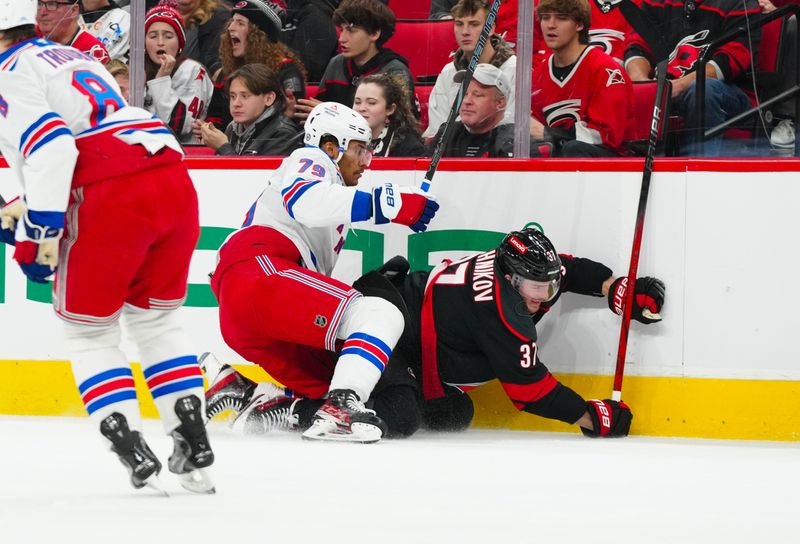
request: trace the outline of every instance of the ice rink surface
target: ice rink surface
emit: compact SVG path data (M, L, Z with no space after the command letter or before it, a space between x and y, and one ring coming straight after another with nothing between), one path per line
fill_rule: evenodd
M365 445L304 442L292 432L250 438L232 434L222 423L211 423L211 439L218 459L212 470L218 493L200 496L183 491L165 466L161 480L171 496L166 499L149 490L134 491L121 464L105 448L87 418L0 417L0 543L210 544L299 542L318 543L590 543L799 543L800 535L800 446L796 443L741 442L633 437L615 440L590 440L579 435L479 430L452 435L421 433L408 440ZM164 464L172 447L157 421L145 420L145 436Z

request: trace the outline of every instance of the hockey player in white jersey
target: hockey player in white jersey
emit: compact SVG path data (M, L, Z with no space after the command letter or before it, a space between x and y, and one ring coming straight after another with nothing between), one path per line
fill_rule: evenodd
M82 51L37 37L35 26L37 0L0 0L0 150L23 186L23 197L2 209L3 241L15 245L14 258L31 281L44 282L55 272L52 305L63 322L75 380L90 419L129 472L133 487L158 486L161 464L141 435L141 418L131 368L120 346L119 316L125 317L129 337L138 345L145 378L167 432L175 441L168 467L190 491L213 492L214 488L203 469L214 461L203 424L204 402L202 374L176 314L186 295L189 262L199 234L196 193L182 160L181 146L162 123L143 110L126 106L114 80L104 67Z
M358 181L371 159L371 131L364 117L342 104L327 102L315 106L305 124L305 147L293 152L270 178L265 189L248 212L243 227L228 239L219 252L219 261L212 277L212 288L219 302L221 331L226 342L244 358L258 364L296 395L327 400L315 414L312 426L302 434L308 439L376 442L387 432L383 421L364 405L384 370L405 323L401 311L389 301L375 296L367 296L330 277L351 223L371 220L376 224L392 222L408 226L415 231L424 231L439 207L432 196L415 188L386 183L369 192L357 189ZM264 403L276 388L254 393L253 402ZM227 372L218 379L232 379Z

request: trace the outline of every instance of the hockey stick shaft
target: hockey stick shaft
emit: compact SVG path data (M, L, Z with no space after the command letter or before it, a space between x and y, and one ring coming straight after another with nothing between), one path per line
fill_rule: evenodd
M666 80L668 59L662 59L657 66L657 87L643 172L635 225L627 283L626 300L621 324L617 360L612 395L612 399L616 401L621 400L621 394L631 316L635 292L635 285L638 268L645 216L653 165L662 119L664 95L667 84Z
M454 101L445 124L445 128L434 150L429 167L420 186L423 191L428 191L443 154L455 127L455 119L469 84L494 24L502 0L493 0L483 28Z

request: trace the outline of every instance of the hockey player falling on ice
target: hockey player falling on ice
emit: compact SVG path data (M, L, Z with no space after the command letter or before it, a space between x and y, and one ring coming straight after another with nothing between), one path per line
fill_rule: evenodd
M619 315L623 313L626 288L625 278L615 278L608 267L588 259L558 254L549 239L539 230L529 228L509 233L498 248L457 262L445 261L431 272L409 272L408 261L396 256L378 271L368 273L353 284L360 289L374 288L389 301L403 295L398 305L408 314L407 328L395 348L387 372L370 401L395 437L408 436L420 427L436 431L458 431L470 426L474 411L470 397L463 393L497 378L517 409L579 426L585 435L593 437L627 436L633 415L625 404L606 399L586 401L574 391L558 382L539 359L536 326L564 292L607 297L610 309ZM233 429L259 433L278 428L305 428L309 411L319 400L290 398L276 386L262 383L262 396L255 395L256 384L225 364L207 393L207 404L212 415L231 407L237 414ZM636 280L632 318L646 324L659 321L665 293L663 281L645 276ZM385 276L383 287L375 276Z
M376 442L387 432L383 421L364 405L382 374L406 323L400 310L382 297L364 296L350 286L329 277L344 243L350 223L372 220L376 224L392 222L408 226L415 231L424 231L439 206L430 195L415 188L385 183L368 192L355 187L371 159L371 130L363 117L342 104L327 102L315 106L305 124L305 145L284 160L246 216L243 228L232 235L221 248L211 284L219 303L221 331L226 343L246 359L259 365L295 393L312 398L327 396L303 436L308 439ZM211 388L222 387L236 376L229 367L212 379ZM271 398L276 387L266 382L253 398Z
M191 492L215 491L203 469L215 460L203 426L204 402L202 374L175 312L186 296L189 262L199 234L196 193L182 160L181 147L165 125L143 110L126 106L114 80L101 64L80 51L36 37L36 0L0 0L0 150L21 181L25 196L2 209L3 240L15 245L14 258L31 281L43 282L56 271L52 302L57 315L63 319L75 380L91 420L130 473L131 482L137 489L149 484L159 488L158 475L162 466L141 435L141 419L131 368L120 347L119 316L124 315L129 335L139 348L144 374L167 433L175 440L168 467Z

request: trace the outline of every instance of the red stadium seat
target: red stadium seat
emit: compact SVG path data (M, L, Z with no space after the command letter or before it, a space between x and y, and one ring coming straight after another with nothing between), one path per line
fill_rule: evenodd
M398 20L395 33L386 43L387 47L404 56L409 62L409 67L415 80L424 83L433 83L444 66L451 61L450 55L457 48L454 32L454 22L449 20L438 21Z
M419 85L415 87L417 106L420 113L420 118L419 125L420 129L424 131L428 125L428 108L430 95L434 86L426 85L428 86Z
M390 0L388 6L394 13L397 19L416 19L427 20L429 16L431 4L431 0Z

